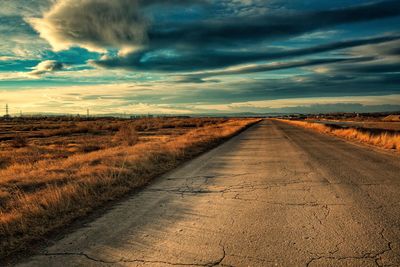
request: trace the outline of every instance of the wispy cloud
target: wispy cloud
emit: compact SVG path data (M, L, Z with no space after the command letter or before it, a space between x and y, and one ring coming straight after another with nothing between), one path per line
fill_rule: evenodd
M265 64L257 64L235 67L229 68L222 70L210 71L201 73L189 74L185 76L180 76L183 78L180 82L193 82L197 80L199 82L204 82L204 78L229 75L246 74L252 73L273 71L280 70L321 65L325 65L337 63L349 63L369 61L372 59L369 57L365 57L351 58L345 57L347 58L333 58L311 59L297 61L281 62L276 62Z

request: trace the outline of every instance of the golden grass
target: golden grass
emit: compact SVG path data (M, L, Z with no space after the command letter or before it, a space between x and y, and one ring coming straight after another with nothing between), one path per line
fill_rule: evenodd
M175 137L168 137L131 146L122 145L84 154L76 154L64 159L39 161L34 164L14 164L0 171L0 221L0 258L27 247L30 242L41 238L48 233L67 224L73 220L84 215L108 201L119 197L147 183L153 178L175 167L180 163L214 146L223 140L230 137L258 120L242 119L228 121L191 130L182 135Z
M192 129L219 124L228 121L228 119L220 118L178 118L168 117L166 118L142 118L133 120L110 118L98 118L90 120L74 121L60 121L56 118L36 119L20 119L16 118L15 121L0 121L0 169L6 168L12 165L21 163L30 165L42 160L51 160L55 159L66 158L79 153L87 153L129 143L134 144L140 136L140 142L145 142L165 137L181 135ZM124 136L124 130L129 134L136 131L137 135Z
M386 132L377 134L372 132L361 131L355 128L349 128L345 129L335 128L322 124L302 121L288 120L278 120L290 124L306 128L312 129L318 132L330 134L350 140L353 140L357 141L382 148L395 150L400 152L400 134L395 134Z

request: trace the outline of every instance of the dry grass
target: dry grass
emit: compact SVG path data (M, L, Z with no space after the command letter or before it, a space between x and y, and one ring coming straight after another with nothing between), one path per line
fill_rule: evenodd
M336 136L351 140L353 140L368 144L382 148L388 149L392 149L400 152L400 134L388 133L389 132L377 133L365 131L362 131L355 128L342 128L344 129L330 127L330 126L318 123L307 122L303 121L287 120L279 120L293 125L294 125L306 128L312 129L318 132L335 135Z
M366 122L362 123L361 127L369 129L379 129L391 131L396 131L400 132L400 122L382 122L376 121L378 122Z
M140 138L140 142L144 142L181 135L192 129L199 127L208 126L219 124L227 121L227 119L217 118L144 118L132 120L116 119L109 118L78 121L74 120L69 121L59 120L55 118L44 119L46 120L32 119L26 119L11 121L0 121L0 169L21 163L29 165L42 160L56 160L62 158L67 158L73 155L110 148L120 145L129 141L132 144L136 143L133 137L130 141L121 139L122 132L125 128L129 128L127 132L135 130ZM17 139L25 141L21 142Z
M0 170L0 258L25 248L30 242L40 239L49 232L61 227L75 219L84 215L108 201L119 197L129 192L133 189L144 185L153 178L175 167L180 163L216 145L222 140L231 136L256 121L247 119L225 120L210 124L202 122L203 127L198 128L198 120L193 129L187 130L182 134L165 136L131 145L130 134L137 138L137 132L130 126L116 134L118 140L123 140L117 146L113 146L88 153L76 153L64 158L45 160L38 160L31 164L14 164ZM150 122L145 129L156 127Z
M383 121L379 120L371 121L356 121L334 120L328 120L322 119L324 120L317 120L317 121L329 124L345 125L349 127L357 128L374 129L383 131L383 130L395 132L396 131L400 132L400 122ZM317 122L312 119L308 119L305 121L312 122Z
M113 139L114 141L123 145L131 146L136 144L138 142L139 138L138 134L134 127L132 125L128 125L128 124L120 127L119 131L115 134Z
M27 138L25 138L25 137L18 134L17 133L11 143L11 146L14 148L19 148L26 147L28 144Z

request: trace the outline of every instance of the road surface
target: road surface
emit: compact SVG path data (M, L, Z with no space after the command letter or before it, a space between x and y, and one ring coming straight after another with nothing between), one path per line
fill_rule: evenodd
M59 240L38 255L21 264L21 266L375 266L400 266L400 161L398 156L375 151L370 148L353 144L331 137L274 121L263 121L222 145L162 177L140 192L114 207L99 218Z

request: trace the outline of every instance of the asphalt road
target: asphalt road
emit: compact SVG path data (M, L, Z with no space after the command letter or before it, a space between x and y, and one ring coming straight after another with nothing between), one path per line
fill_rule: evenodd
M400 266L400 157L344 141L278 122L263 121L217 148L203 155L159 179L140 192L114 207L99 218L59 240L39 255L22 264L24 266L288 266Z

